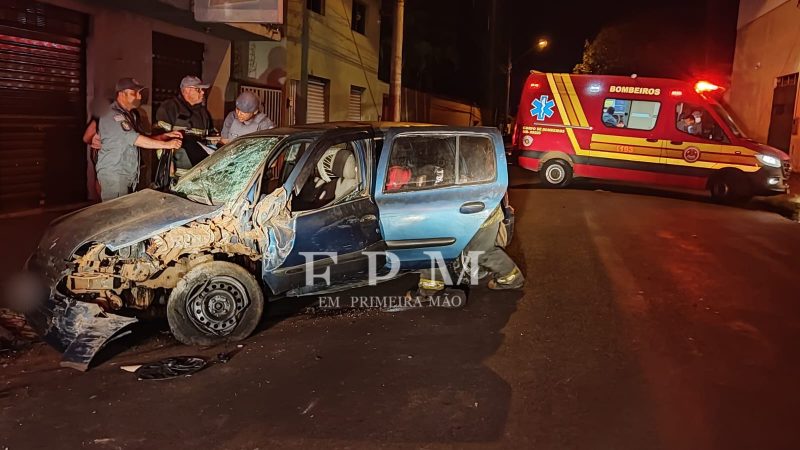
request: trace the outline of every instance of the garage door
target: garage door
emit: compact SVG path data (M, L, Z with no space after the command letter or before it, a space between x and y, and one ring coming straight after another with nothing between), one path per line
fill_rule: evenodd
M77 12L35 2L18 0L0 0L0 213L81 201L86 199L85 146L81 140L85 124L85 52L86 16Z
M196 76L202 79L202 72L205 47L203 43L192 41L161 33L153 32L152 37L153 63L153 78L152 95L153 115L162 102L178 95L180 83L184 76L191 75Z
M327 122L328 118L327 84L327 80L313 78L309 78L308 83L307 123L316 123Z

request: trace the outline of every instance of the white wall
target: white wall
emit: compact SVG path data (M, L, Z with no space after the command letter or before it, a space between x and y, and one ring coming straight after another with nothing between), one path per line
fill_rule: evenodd
M792 0L740 0L739 7L739 12L737 28L740 29L760 17L781 5Z

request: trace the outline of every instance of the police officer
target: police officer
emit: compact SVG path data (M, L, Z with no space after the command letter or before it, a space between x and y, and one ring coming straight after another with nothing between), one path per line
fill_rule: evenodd
M215 133L212 118L204 103L205 91L209 86L197 77L193 76L186 76L181 81L179 95L163 102L156 113L156 127L166 132L179 131L183 133L183 147L174 153L174 164L177 169L189 169L204 159L208 154L198 143L207 137Z
M180 133L168 133L150 138L143 134L135 111L141 102L141 92L145 87L132 78L121 78L116 85L116 97L109 109L99 119L98 130L101 137L101 144L96 165L97 178L101 189L101 200L105 201L125 195L133 191L138 183L139 169L139 148L148 149L177 149L181 147Z
M224 122L220 141L223 145L240 136L259 131L274 128L274 122L263 113L258 112L259 103L257 97L250 92L244 92L237 97L235 110L229 113Z

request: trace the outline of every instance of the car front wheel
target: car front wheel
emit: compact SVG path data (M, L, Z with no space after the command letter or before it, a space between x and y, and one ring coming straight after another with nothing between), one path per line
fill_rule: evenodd
M716 202L723 204L740 204L745 203L752 198L751 190L748 185L748 180L741 174L731 172L717 175L712 178L709 182L709 189L712 199Z
M264 307L263 293L255 277L242 267L229 262L213 261L196 266L183 277L170 295L167 307L168 322L173 335L181 342L188 345L208 346L228 342L233 342L245 339L252 333L262 318Z

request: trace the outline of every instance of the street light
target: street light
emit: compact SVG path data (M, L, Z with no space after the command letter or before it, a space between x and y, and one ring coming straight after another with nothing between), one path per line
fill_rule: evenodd
M549 39L542 37L536 40L536 44L512 60L512 48L509 42L508 50L507 71L506 102L505 115L503 121L506 125L510 111L510 96L511 78L513 66L513 62L517 61L521 58L534 51L542 52L548 48L550 44Z

